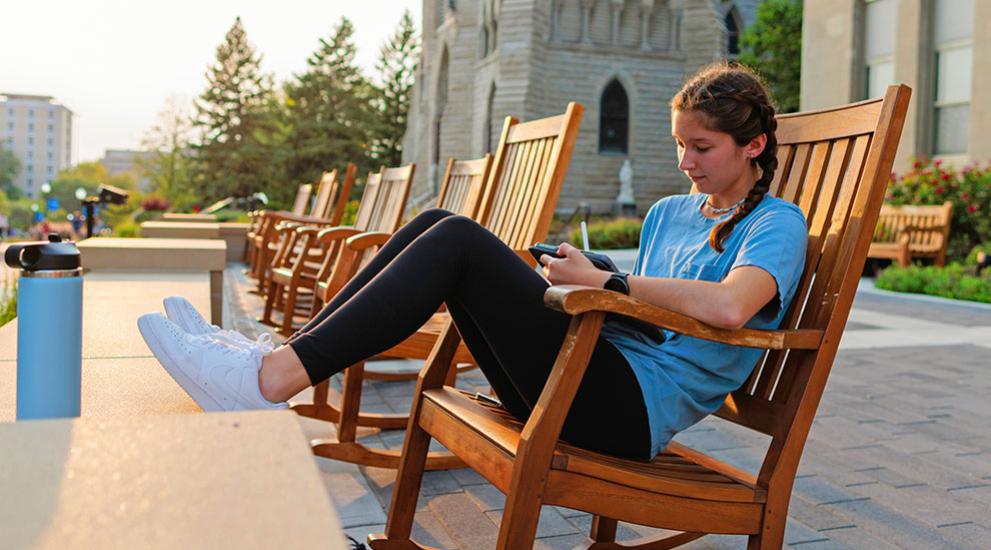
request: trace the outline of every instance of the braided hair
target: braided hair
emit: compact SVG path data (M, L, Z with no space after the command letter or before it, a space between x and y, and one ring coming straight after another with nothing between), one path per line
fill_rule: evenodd
M691 77L671 101L672 111L703 113L704 124L712 130L729 134L741 148L762 133L768 137L762 152L750 161L760 168L761 174L742 204L737 207L731 217L715 226L709 236L709 245L719 253L723 252L723 243L738 223L757 207L769 190L777 165L777 150L775 109L765 86L759 77L746 67L732 62L718 62L705 67Z

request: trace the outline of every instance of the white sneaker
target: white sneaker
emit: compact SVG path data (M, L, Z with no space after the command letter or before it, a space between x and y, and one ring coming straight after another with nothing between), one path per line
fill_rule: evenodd
M253 340L236 331L222 329L215 325L210 324L187 299L181 296L171 296L164 299L163 303L167 318L177 325L185 332L192 335L205 335L226 344L264 354L271 353L274 348L271 335L267 333L260 335L257 340Z
M287 403L272 403L265 399L260 392L258 377L262 354L224 344L204 335L192 335L184 332L181 328L159 313L149 313L138 318L138 327L148 347L175 381L207 412L264 409L287 409Z

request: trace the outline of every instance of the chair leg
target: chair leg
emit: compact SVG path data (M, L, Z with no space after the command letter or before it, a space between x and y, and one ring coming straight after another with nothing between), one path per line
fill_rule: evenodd
M541 506L539 494L544 484L536 482L516 487L516 491L511 490L507 495L506 504L500 527L496 546L497 550L517 550L532 549L537 529Z
M596 515L593 518L591 527L590 538L597 542L611 542L615 541L617 529L617 520Z
M287 296L283 305L283 317L281 327L279 331L281 335L288 336L292 334L292 325L295 314L295 310L298 290L298 280L294 280L290 284L287 290Z
M370 534L367 540L370 547L374 550L391 550L417 547L411 538L412 529L416 507L426 463L430 440L430 435L418 424L420 404L418 399L414 403L404 443L384 533Z
M272 319L272 313L279 295L281 295L281 289L277 283L273 282L268 285L268 292L265 296L265 304L262 317L257 320L260 322L270 326L274 326L274 322Z

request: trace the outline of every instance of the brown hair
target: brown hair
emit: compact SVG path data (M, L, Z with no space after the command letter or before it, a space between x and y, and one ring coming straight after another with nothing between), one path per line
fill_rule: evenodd
M718 62L705 67L692 76L671 101L671 108L678 111L704 113L704 124L712 130L729 134L738 146L743 146L762 133L767 136L766 145L760 155L751 160L761 168L762 173L742 204L738 206L731 217L714 227L709 238L710 246L718 252L723 252L723 243L738 222L755 209L769 189L777 166L775 129L776 130L775 110L764 83L754 72L744 66L731 62Z

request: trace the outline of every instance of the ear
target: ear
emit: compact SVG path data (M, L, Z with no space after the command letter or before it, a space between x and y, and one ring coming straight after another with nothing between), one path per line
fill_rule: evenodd
M767 136L765 133L761 133L750 141L745 147L745 153L749 158L754 159L762 153L767 143Z

